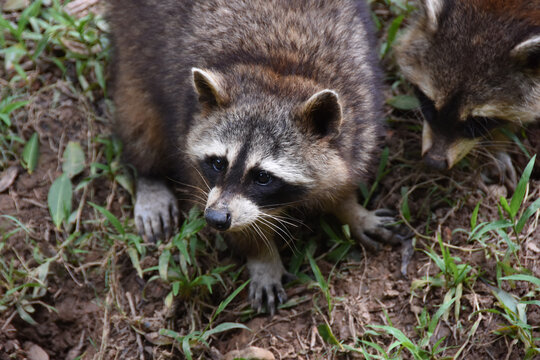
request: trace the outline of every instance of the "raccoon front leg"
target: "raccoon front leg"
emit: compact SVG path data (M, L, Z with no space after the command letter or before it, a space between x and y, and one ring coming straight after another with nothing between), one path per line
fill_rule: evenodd
M395 244L401 243L405 237L398 233L398 228L391 225L397 221L390 210L380 209L373 211L369 211L359 204L356 194L352 194L337 205L334 210L334 214L344 223L349 225L352 236L368 249L376 251L380 249L380 242Z
M137 188L134 212L136 225L139 232L144 238L153 242L157 240L171 235L171 231L177 227L179 213L176 198L170 189L162 181L141 177L137 180Z
M247 258L247 267L249 271L251 280L249 291L249 295L252 306L257 312L261 312L265 297L268 310L273 317L275 313L277 305L285 302L287 298L282 282L283 278L287 273L282 263L277 247L272 239L268 239L260 250Z

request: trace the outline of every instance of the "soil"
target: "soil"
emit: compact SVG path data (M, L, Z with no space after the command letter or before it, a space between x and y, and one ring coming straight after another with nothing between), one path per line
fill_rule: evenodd
M437 229L445 242L454 246L453 254L485 273L481 277L494 285L496 278L495 261L455 230L470 228L470 218L476 204L482 199L479 221L498 219L497 200L509 191L499 183L487 184L481 176L483 161L442 173L426 169L421 165L419 132L411 128L419 122L412 113L393 114L394 121L388 131L386 142L390 149L390 169L369 207L399 209L402 200L401 189L409 192L408 203L412 217L411 228L417 231L412 257L405 263L406 271L402 272L408 248L387 246L377 253L367 253L359 247L335 268L333 263L322 258L317 262L325 278L332 276L328 286L334 304L330 312L325 298L319 289L298 280L286 288L292 306L282 309L274 316L250 314L246 291L241 292L215 322L239 322L252 329L228 331L208 338L208 347L197 345L192 349L196 359L221 359L229 351L254 346L270 350L276 359L363 359L361 354L339 352L321 338L317 327L327 322L337 339L356 347L354 339L374 339L372 325L393 325L418 344L423 332L417 328L424 306L434 315L446 295L441 288L411 290L414 281L439 271L423 250L433 248L439 251L435 235ZM132 218L130 194L105 176L74 193L73 204L82 204L78 233L95 233L91 238L75 240L85 252L67 251L51 265L44 294L32 303L34 326L23 319L13 306L0 314L0 359L138 359L183 359L180 351L157 332L166 327L185 335L192 325L207 324L212 312L233 289L223 285L214 293L192 299L176 299L171 308L163 303L170 286L148 277L139 279L122 242L107 243L100 234L105 231L101 218L88 203L102 204L122 221ZM15 113L17 131L27 140L34 131L39 134L40 154L38 166L32 174L19 167L17 176L9 187L0 193L0 214L16 217L27 229L7 238L2 260L33 269L40 258L54 256L69 234L54 227L47 205L47 194L52 183L61 173L61 155L68 141L78 141L83 147L88 163L104 162L103 147L93 139L110 134L111 112L107 101L97 95L93 103L56 73L40 69L49 74L28 96L29 104ZM523 344L495 332L505 321L495 313L474 314L477 309L497 308L489 284L479 280L464 290L458 320L452 315L437 326L431 344L444 337L445 357L460 352L460 359L520 359L524 357ZM540 234L537 215L528 223L524 232L529 234L520 254L520 264L540 278ZM534 335L539 338L540 312L539 306L530 306L527 311L529 324L537 327ZM540 128L532 127L525 145L530 149L540 149ZM540 172L537 164L529 189L532 198L540 196ZM141 260L143 269L157 264L160 252L157 248ZM509 292L522 297L530 290L527 283L518 282ZM6 233L17 227L10 218L1 217L0 232ZM226 264L235 262L229 253L215 251L211 256ZM511 156L517 169L523 169L527 159L517 152ZM388 335L376 338L380 345L387 347L395 340ZM326 237L316 223L312 228L323 243ZM90 174L87 168L74 182L79 182ZM204 231L203 238L213 241L213 233ZM304 265L302 273L313 277L308 265ZM400 356L405 359L413 358L405 349ZM111 276L104 276L104 269L115 269ZM469 338L469 333L478 319L476 332ZM225 284L230 286L232 279L225 279ZM202 259L201 267L210 266ZM240 279L248 278L243 270ZM9 164L18 167L17 160Z

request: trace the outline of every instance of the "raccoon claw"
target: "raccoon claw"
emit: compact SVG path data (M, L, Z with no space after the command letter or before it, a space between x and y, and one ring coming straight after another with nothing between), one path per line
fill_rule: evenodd
M500 152L496 154L497 162L496 160L497 167L499 171L499 176L500 182L505 184L509 189L513 191L517 184L517 175L514 167L511 160L510 156L505 152Z
M147 241L155 242L159 239L170 237L172 229L176 228L179 214L174 195L163 183L146 179L138 179L137 188L137 192L134 212L136 225L139 234Z
M498 179L499 184L504 184L510 191L514 191L517 184L517 174L510 157L507 152L501 151L497 153L496 152L494 161L495 163L495 168L485 170L482 175L483 180L487 183L491 183L496 182L492 179Z
M287 300L287 296L285 291L281 283L277 284L260 284L252 283L252 286L250 286L250 291L251 305L258 313L262 312L264 301L266 299L267 308L271 316L274 316L278 305L283 303Z
M373 212L376 216L383 217L389 217L394 218L397 214L398 213L394 211L389 209L384 208L382 209L378 209Z
M272 264L253 261L247 264L250 271L251 281L249 291L249 296L252 308L258 313L262 312L263 306L266 302L267 309L271 316L275 315L276 310L278 305L283 303L288 299L281 280L285 272L281 264Z

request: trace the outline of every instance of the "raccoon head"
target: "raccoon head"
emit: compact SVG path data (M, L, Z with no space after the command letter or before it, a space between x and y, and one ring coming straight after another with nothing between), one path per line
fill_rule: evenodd
M419 17L400 38L396 50L397 61L405 77L416 86L424 120L422 143L422 154L428 164L438 168L451 168L479 142L493 135L495 129L511 124L519 125L536 120L540 113L540 10L535 2L522 0L510 1L488 0L422 0Z
M192 68L194 86L201 105L201 112L194 117L194 123L187 138L187 152L198 174L208 190L205 208L205 217L208 224L220 231L238 231L257 223L271 227L276 214L285 207L302 202L321 180L320 169L326 169L337 157L329 148L329 144L339 133L342 117L341 107L338 96L334 91L328 89L316 92L311 96L298 103L285 97L273 97L271 93L261 97L250 83L245 85L248 94L236 94L220 73Z

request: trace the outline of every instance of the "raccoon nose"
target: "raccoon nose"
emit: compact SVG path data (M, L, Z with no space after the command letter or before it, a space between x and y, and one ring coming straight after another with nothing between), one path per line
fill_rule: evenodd
M447 161L445 158L441 158L434 156L433 156L428 153L424 156L424 160L425 164L432 168L434 168L438 170L442 170L447 169Z
M205 214L205 218L208 224L214 228L220 231L224 231L230 228L231 222L231 214L223 210L206 209Z

